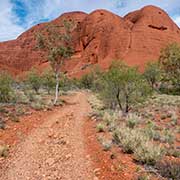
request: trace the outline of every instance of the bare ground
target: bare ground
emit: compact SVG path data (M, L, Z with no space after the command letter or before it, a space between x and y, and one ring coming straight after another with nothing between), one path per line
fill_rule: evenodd
M35 129L21 142L13 149L10 156L6 161L0 172L0 179L3 180L49 180L88 180L97 179L93 174L93 169L91 163L90 156L87 154L84 141L83 130L84 120L90 110L90 107L87 101L87 94L83 92L80 92L70 96L65 100L71 104L65 106L50 116L44 117L45 119L44 123Z

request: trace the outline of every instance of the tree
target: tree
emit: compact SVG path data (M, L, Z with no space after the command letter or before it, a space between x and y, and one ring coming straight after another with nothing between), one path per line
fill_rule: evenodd
M160 81L161 71L158 63L156 62L149 62L148 64L147 62L145 69L144 74L143 74L149 84L152 88L152 89L156 89L156 86L159 81Z
M91 89L93 86L94 78L94 74L92 73L88 73L90 74L86 74L81 77L80 82L80 86L86 89Z
M131 110L133 105L137 103L142 102L150 93L151 92L149 87L147 83L144 79L142 75L138 72L137 68L131 67L129 67L121 62L113 62L110 68L103 76L103 82L104 86L101 90L100 93L106 102L110 103L114 106L118 105L121 111L126 114L127 113Z
M40 76L36 70L34 69L32 69L27 76L26 83L31 86L31 87L38 95L39 91L39 90L42 85L42 80Z
M58 98L59 92L59 81L60 71L65 60L71 57L74 52L73 53L72 42L71 31L73 27L73 23L69 21L66 20L65 19L61 25L48 25L42 32L42 33L37 34L37 38L36 36L37 42L37 47L47 52L48 52L47 58L50 63L53 70L55 74L56 80L56 86L55 95L54 104L56 104Z
M160 65L164 71L164 80L171 82L173 86L179 90L180 93L180 45L176 43L174 43L169 45L161 51L161 56L160 54L159 61Z
M11 100L13 91L13 87L12 86L13 80L11 76L5 72L0 72L0 102L9 102Z
M50 94L50 91L54 88L56 84L55 80L55 76L53 70L52 69L48 69L44 71L41 77L42 79L43 86L47 89L48 94Z

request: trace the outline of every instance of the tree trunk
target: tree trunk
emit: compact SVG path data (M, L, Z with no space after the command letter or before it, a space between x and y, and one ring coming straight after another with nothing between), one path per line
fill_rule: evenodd
M54 106L56 104L58 99L59 93L59 73L56 73L56 86L55 93Z
M120 110L123 110L119 97L120 93L118 89L118 91L116 97L118 104L120 108Z

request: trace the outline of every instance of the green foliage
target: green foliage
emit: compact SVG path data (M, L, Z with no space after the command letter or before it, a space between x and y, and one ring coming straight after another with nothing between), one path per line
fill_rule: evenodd
M102 142L103 150L105 151L109 151L111 149L112 143L111 141L103 140Z
M168 129L164 129L163 132L163 136L161 137L161 141L165 143L172 144L173 144L175 139L175 135Z
M64 21L61 21L59 25L47 25L42 31L40 35L39 33L36 37L37 43L37 47L45 52L49 52L47 54L47 59L50 63L53 70L55 74L56 84L55 92L54 105L55 105L58 99L59 91L59 81L60 71L65 60L70 58L73 54L74 52L72 44L71 31L73 27L73 22L70 21L65 19Z
M45 43L45 40L42 34L40 33L39 32L36 36L37 46L38 47L36 48L43 49L47 46L43 43Z
M114 132L113 136L115 141L120 144L123 148L124 152L131 153L133 153L137 148L137 147L146 142L149 140L147 136L146 136L140 131L135 129L131 129L126 127L121 127L123 128L120 128Z
M140 162L143 163L154 165L156 162L162 158L164 154L163 149L159 146L152 143L149 138L142 130L138 129L131 129L126 127L122 127L120 128L114 132L113 137L115 142L119 144L123 148L124 152L129 153L134 153L135 159Z
M140 162L146 164L151 165L155 165L157 161L159 161L163 156L164 155L164 151L161 147L150 142L143 142L145 143L141 143L141 145L136 148L135 151L135 159Z
M52 69L48 69L44 71L41 77L43 85L47 90L48 94L50 94L50 92L54 87L55 89L55 83L56 85L55 79L55 75Z
M96 92L99 90L101 90L102 85L101 78L103 74L103 73L99 67L97 65L96 67L92 67L94 68L89 73L82 76L79 81L79 87L81 88L90 89Z
M32 69L34 70L31 70L27 76L26 83L38 94L39 93L39 89L40 89L42 85L42 81L41 77L36 70Z
M71 30L73 27L73 23L66 20L65 19L62 23L61 21L61 26L59 25L48 25L43 29L41 33L39 33L36 35L36 39L37 43L36 44L39 49L46 51L48 51L48 55L47 58L50 62L53 70L55 73L59 72L60 69L59 69L63 63L64 60L70 57L71 57L74 52L72 46Z
M12 85L13 81L10 75L5 72L0 72L0 102L5 103L3 102L8 102L12 100L13 90L13 89Z
M168 86L173 85L173 89L171 89L171 93L173 91L174 94L180 94L180 45L175 43L174 43L169 45L164 49L162 51L159 60L160 65L164 71L164 81L169 83L166 85Z
M45 105L41 102L33 102L32 104L31 102L31 107L36 110L39 111L44 109L45 107Z
M90 74L86 74L81 77L80 82L80 87L83 88L88 89L92 89L94 81L94 77L93 73L88 73Z
M137 180L150 180L150 177L147 175L139 175Z
M59 81L60 79L60 84L59 82L60 86L60 89L64 91L67 91L72 89L77 85L73 83L75 82L76 84L76 82L67 77L67 75L63 73L61 73L60 77Z
M101 95L104 100L104 101L113 106L119 105L120 109L125 113L128 113L130 109L131 110L133 105L140 102L144 101L148 96L151 92L151 91L148 85L141 74L138 72L137 68L135 68L129 67L121 62L113 62L109 70L105 73L104 74L102 78L103 87L100 92Z
M149 62L148 64L147 62L145 69L144 74L143 74L149 84L152 88L152 89L156 89L156 86L159 81L160 81L161 71L158 63L154 62Z
M99 123L96 128L98 132L104 132L105 130L105 126L103 125L105 124Z
M156 164L156 167L161 175L164 177L169 178L167 179L178 180L180 179L180 163L179 161L169 160L171 161L167 160L163 160L165 161L161 161Z

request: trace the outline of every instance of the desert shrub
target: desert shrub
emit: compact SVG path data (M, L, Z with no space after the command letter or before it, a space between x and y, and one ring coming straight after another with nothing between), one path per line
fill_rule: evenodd
M19 105L20 106L16 106L15 109L15 113L17 116L21 116L25 114L25 110L23 106Z
M126 127L133 128L137 125L137 121L134 119L128 119L126 125L128 126Z
M163 135L161 137L161 141L165 143L172 144L174 143L175 137L174 133L171 131L167 129L164 129L163 131Z
M124 152L129 153L134 153L135 159L140 162L143 163L154 165L158 160L162 158L164 154L164 150L159 146L152 143L149 138L141 129L132 129L125 127L123 127L117 130L113 133L113 137L114 141L122 147Z
M174 43L169 45L161 51L161 56L160 54L159 62L161 66L164 71L163 81L164 81L166 86L165 88L169 90L167 92L174 94L180 94L180 46L176 43Z
M66 74L62 73L60 77L59 87L62 91L66 91L71 90L76 87L74 85L73 83L75 82L69 78L68 77Z
M112 143L111 141L107 140L103 140L102 142L103 150L105 151L109 151L111 149Z
M149 62L148 64L147 62L145 69L144 74L143 74L149 84L152 88L153 89L157 89L157 84L158 84L160 80L161 72L159 65L157 62Z
M160 134L156 129L157 128L155 124L151 121L148 121L146 126L143 130L144 134L150 138L151 139L156 140L160 140L161 139L161 135Z
M10 102L12 100L13 96L13 91L14 93L12 85L13 81L10 75L5 72L0 72L0 102L4 103L5 102Z
M121 62L113 62L110 68L107 72L103 74L102 81L103 87L100 92L101 96L105 103L111 107L115 106L119 106L120 110L125 113L127 113L132 109L133 105L137 103L142 102L147 98L151 91L148 85L141 74L138 72L137 68L133 68L129 67Z
M90 89L93 87L94 76L91 72L90 74L86 74L81 77L80 82L80 86L81 88Z
M39 102L32 102L31 105L32 108L38 111L42 110L46 107L45 106L43 103Z
M45 89L47 90L48 94L50 94L50 91L54 88L55 88L56 83L55 76L55 75L52 69L48 69L44 71L41 77L42 81L42 83Z
M104 124L100 123L96 125L98 126L96 128L98 132L104 132L105 131L105 127Z
M138 180L150 180L150 177L148 175L144 174L140 175L139 175L137 179Z
M131 113L129 114L128 115L126 119L127 122L126 123L127 127L131 128L135 128L138 124L140 121L140 117L139 117L136 115Z
M9 146L4 145L0 145L0 157L7 157L9 148L7 147Z
M39 92L40 87L41 89L42 84L42 80L40 74L38 74L38 72L34 69L33 69L28 73L27 77L26 82L38 95Z
M123 128L120 128L113 133L113 138L115 141L117 143L121 145L124 151L124 152L129 153L133 153L137 147L141 145L141 144L146 142L147 140L148 142L148 137L147 137L139 130L132 129L125 127L121 127Z
M118 119L118 115L117 112L112 111L110 110L108 111L106 110L103 115L103 119L107 126L111 125L112 123L116 123L114 122Z
M18 90L15 92L16 97L16 101L17 103L28 104L30 100L29 100L28 96L22 91Z
M155 165L156 162L160 160L163 156L164 155L164 151L161 146L156 145L151 142L148 141L148 142L141 143L135 150L134 155L135 155L135 159L140 162L146 164L151 165Z
M95 111L100 111L104 109L104 105L102 101L96 96L98 95L91 95L88 99L89 104L90 104L92 109Z
M98 90L101 88L101 83L103 83L99 80L101 80L101 77L103 73L99 67L97 66L95 67L93 67L89 73L82 76L79 81L79 87L81 88L90 89L96 92Z
M180 178L180 163L179 161L169 160L163 160L165 161L161 161L156 164L156 167L161 175L164 177L174 180L179 180Z
M169 147L171 148L167 148L166 151L166 155L170 156L174 156L175 157L180 158L180 150L177 149L173 147Z
M171 121L172 119L171 123L173 126L177 125L178 119L178 117L175 111L172 112Z

